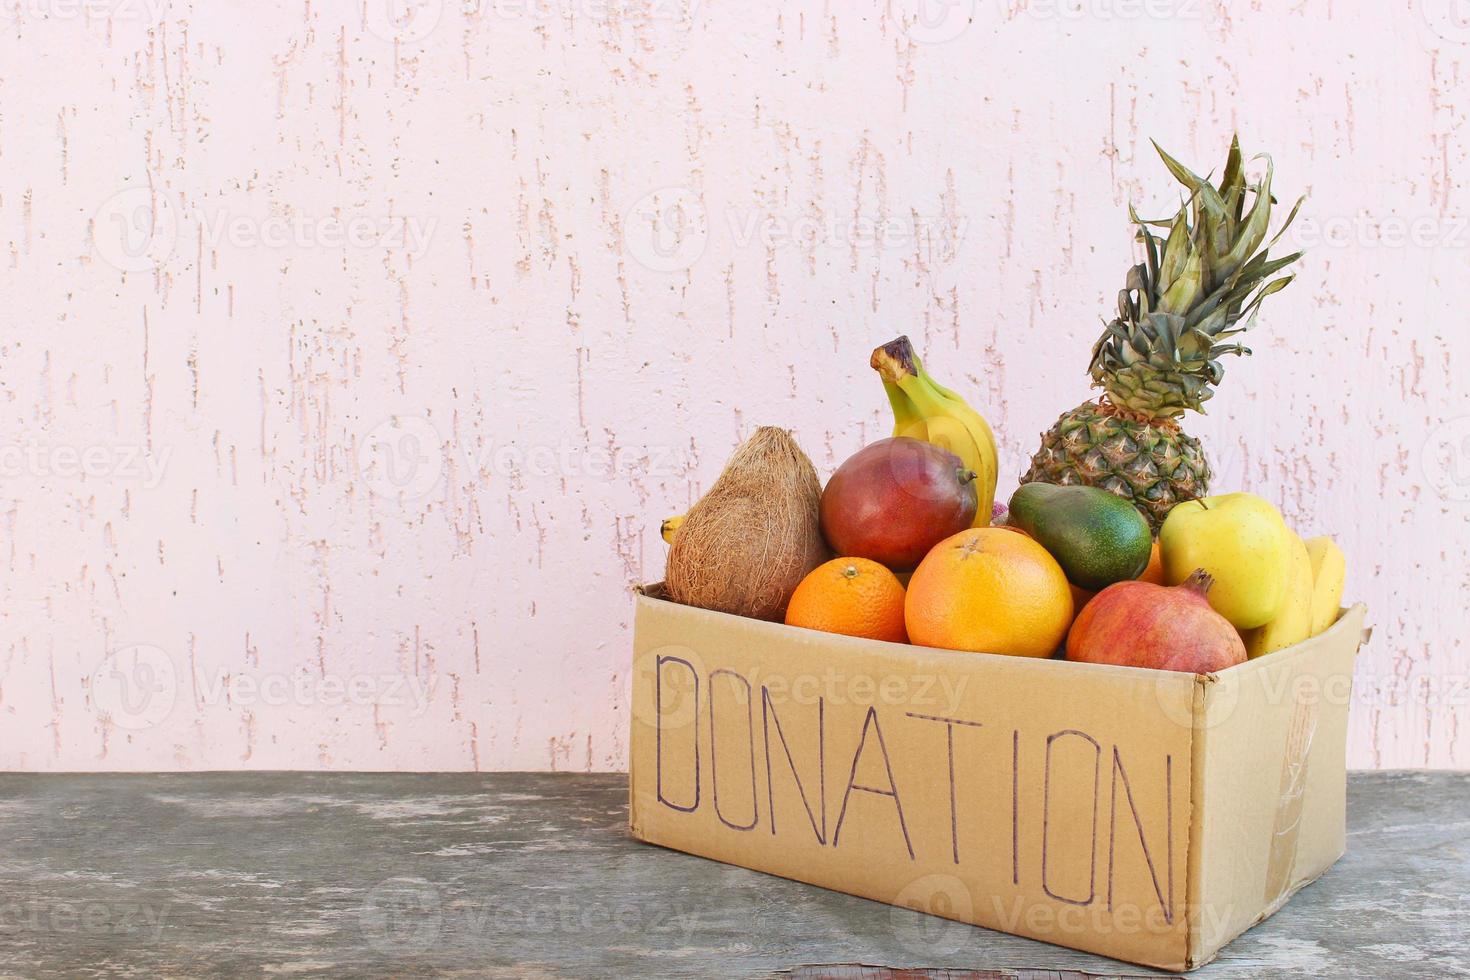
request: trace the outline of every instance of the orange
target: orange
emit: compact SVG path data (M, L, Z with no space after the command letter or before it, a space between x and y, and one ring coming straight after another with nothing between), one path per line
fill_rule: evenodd
M1083 609L1092 599L1096 597L1097 593L1083 588L1069 582L1069 589L1072 595L1074 605L1075 615L1079 615Z
M905 589L895 574L883 565L865 558L838 558L825 563L808 574L797 587L788 606L785 621L788 625L870 639L907 643L905 628Z
M906 623L911 643L940 648L1032 657L1049 657L1059 649L1073 620L1074 603L1070 586L1058 562L1033 538L997 528L972 528L946 539L933 548L913 574L905 601Z
M1155 540L1152 547L1152 551L1148 566L1138 580L1159 585L1166 585L1164 574L1160 542Z

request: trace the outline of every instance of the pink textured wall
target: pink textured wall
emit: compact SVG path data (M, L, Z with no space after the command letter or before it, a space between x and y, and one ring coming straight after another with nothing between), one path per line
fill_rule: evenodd
M886 407L866 357L875 344L907 331L937 375L984 407L1002 439L1007 494L1042 428L1086 396L1085 358L1131 258L1126 202L1161 212L1177 198L1146 137L1204 168L1219 164L1231 131L1276 156L1280 195L1312 194L1294 241L1315 246L1296 285L1268 302L1251 361L1234 363L1210 417L1191 424L1213 449L1222 489L1249 488L1276 500L1305 533L1336 532L1351 558L1350 595L1369 601L1378 634L1361 658L1349 751L1354 766L1470 766L1465 548L1470 547L1470 391L1464 346L1470 263L1466 162L1470 27L1454 0L1227 2L1220 0L934 0L867 4L649 0L396 0L353 1L0 0L0 465L0 767L32 769L184 768L617 769L625 763L631 583L661 576L660 519L695 500L740 438L762 422L792 426L823 472L887 429Z

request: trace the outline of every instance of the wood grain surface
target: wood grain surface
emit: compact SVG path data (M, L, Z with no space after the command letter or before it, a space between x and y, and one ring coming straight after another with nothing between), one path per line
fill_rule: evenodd
M828 977L846 980L898 976L1031 980L1160 975L1146 969L864 900L634 842L626 833L626 778L620 775L536 774L260 774L0 775L0 974L30 977L382 976L567 977ZM1446 773L1354 773L1349 784L1349 852L1330 872L1191 978L1470 977L1463 932L1470 901L1469 775Z

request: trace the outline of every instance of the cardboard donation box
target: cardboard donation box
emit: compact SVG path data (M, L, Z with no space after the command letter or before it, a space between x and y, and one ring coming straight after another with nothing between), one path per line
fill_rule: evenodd
M661 599L656 585L637 595L630 777L630 830L639 840L891 904L1158 968L1186 971L1210 961L1228 941L1273 913L1342 856L1345 842L1345 738L1353 662L1363 636L1364 606L1345 611L1333 629L1305 643L1211 676L947 651L821 633L686 607Z

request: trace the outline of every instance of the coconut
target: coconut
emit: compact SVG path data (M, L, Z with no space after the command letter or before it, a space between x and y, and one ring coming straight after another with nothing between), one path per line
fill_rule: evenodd
M668 597L680 603L758 619L781 620L791 596L804 577L828 557L818 524L821 487L813 464L786 430L763 426L733 454L713 487L693 506L674 538L667 560L665 583Z

